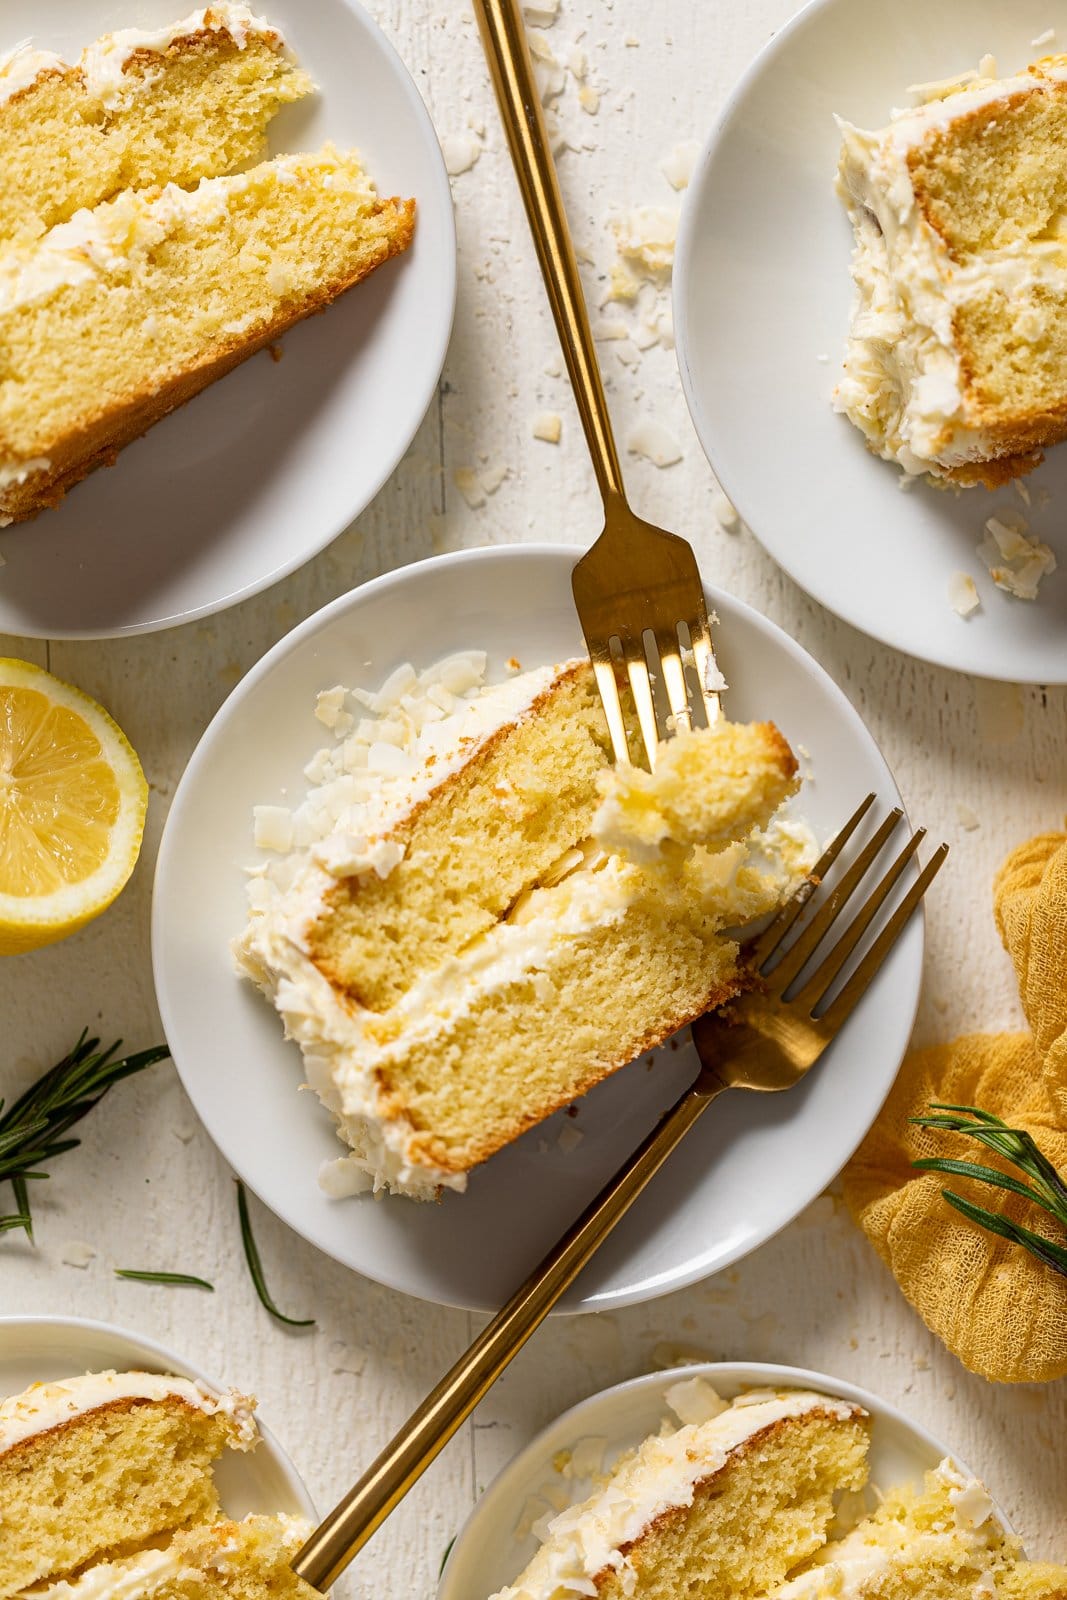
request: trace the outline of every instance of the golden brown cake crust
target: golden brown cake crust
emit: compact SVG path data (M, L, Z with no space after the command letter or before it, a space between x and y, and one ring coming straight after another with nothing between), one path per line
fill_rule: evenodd
M28 1455L45 1443L51 1444L68 1433L77 1429L88 1419L97 1419L106 1415L122 1415L145 1406L164 1406L167 1410L186 1412L190 1418L213 1418L223 1416L220 1412L206 1412L179 1395L168 1395L165 1400L138 1396L121 1396L94 1406L91 1410L62 1420L16 1441L0 1454L0 1462L8 1464Z
M210 357L178 374L153 390L129 395L121 402L102 410L79 430L55 441L48 449L49 469L31 473L23 483L6 486L0 498L0 512L12 522L23 522L60 503L70 488L98 467L114 463L121 448L146 433L151 426L278 338L300 321L323 310L387 260L409 248L414 235L416 202L395 197L379 201L369 215L388 221L373 253L354 273L321 286L280 313L251 336L230 335L219 341Z

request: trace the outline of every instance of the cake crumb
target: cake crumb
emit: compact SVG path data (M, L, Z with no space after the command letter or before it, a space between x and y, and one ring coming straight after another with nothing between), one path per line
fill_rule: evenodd
M600 93L588 84L582 84L578 95L579 103L584 111L590 115L596 115L600 105Z
M524 0L523 7L524 16L531 25L543 28L552 26L558 18L559 12L560 0Z
M456 468L453 474L453 480L471 509L478 509L484 506L486 502L486 496L477 473L469 467Z
M84 1241L75 1240L68 1243L61 1252L61 1259L64 1264L84 1271L97 1255L96 1249Z
M276 364L282 360L284 353L284 348L280 342L275 341L268 344L267 349L272 362Z
M510 473L510 468L502 462L494 465L483 467L478 475L482 487L487 495L494 495Z
M507 670L514 672L522 671L521 664L516 657L510 656L506 663Z
M679 191L687 189L701 148L696 140L687 140L675 144L660 160L660 169L667 181L674 190Z
M1036 599L1042 579L1056 570L1056 558L1050 547L1031 535L1026 520L1018 512L1004 511L985 520L985 535L976 547L997 587L1021 600L1032 601Z
M1040 48L1055 43L1056 37L1056 30L1050 27L1038 36L1031 40L1031 47Z
M634 208L614 225L618 251L626 262L655 277L659 277L670 271L673 266L678 223L678 210L662 206L642 206Z
M949 580L949 599L953 610L961 617L966 617L972 614L981 604L979 592L973 578L963 571L956 571Z
M980 827L980 818L971 806L963 802L958 802L956 808L957 822L968 831L974 831Z
M712 513L718 524L724 531L733 533L738 531L740 527L740 516L733 504L721 490L717 490L712 493L711 506Z
M643 457L659 468L666 468L682 460L683 453L677 438L661 423L649 418L633 429L627 438L627 448L630 453Z
M561 418L558 413L545 411L535 415L532 422L532 433L534 438L554 445L559 443L561 437L562 425Z
M455 177L470 170L480 157L482 146L479 140L471 134L443 134L441 140L441 147L447 171L450 177Z

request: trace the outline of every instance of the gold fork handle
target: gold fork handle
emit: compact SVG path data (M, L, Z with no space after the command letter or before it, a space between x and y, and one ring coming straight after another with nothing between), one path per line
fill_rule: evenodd
M313 1533L292 1563L296 1574L322 1592L330 1587L464 1422L705 1109L724 1086L705 1069L585 1211L408 1420L358 1483Z
M521 13L520 0L472 0L542 273L603 500L626 497L576 259L545 125Z

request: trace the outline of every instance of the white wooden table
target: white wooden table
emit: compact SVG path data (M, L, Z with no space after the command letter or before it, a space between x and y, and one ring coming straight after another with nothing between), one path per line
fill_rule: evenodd
M458 319L439 395L404 462L373 506L315 562L265 595L206 622L124 643L0 643L2 651L41 662L106 703L140 752L153 791L144 854L129 890L103 919L56 948L0 962L1 1090L18 1089L58 1057L85 1024L136 1049L159 1039L147 937L154 854L169 799L203 726L238 679L282 634L330 598L392 566L461 547L550 536L582 545L597 528L594 490L466 0L378 0L372 7L413 71L456 168L479 158L454 178L460 249ZM168 1342L217 1375L253 1389L323 1509L347 1486L470 1337L478 1319L414 1302L359 1278L304 1245L253 1201L255 1226L272 1287L283 1308L317 1318L316 1330L289 1333L258 1305L241 1256L231 1176L198 1124L168 1063L121 1087L84 1125L84 1147L56 1163L52 1182L36 1186L37 1248L12 1233L0 1240L0 1310L9 1313L73 1313L115 1321ZM353 1568L348 1593L432 1596L441 1555L483 1486L536 1429L583 1394L684 1355L780 1361L814 1367L873 1388L936 1431L985 1474L1035 1555L1062 1555L1067 1473L1067 1386L995 1388L969 1375L920 1324L833 1194L823 1196L779 1238L718 1279L640 1308L548 1324ZM666 470L630 455L626 471L637 508L690 535L709 576L784 626L828 669L862 713L887 756L913 815L954 847L930 903L927 982L917 1037L923 1043L975 1027L1016 1027L1020 1016L1010 966L993 929L989 883L1007 848L1039 829L1060 825L1065 809L1067 694L974 682L897 656L824 613L775 568L749 534L716 525L713 481L689 424L672 350L601 345L620 440L653 415L677 436L684 458ZM793 10L793 1L565 0L545 39L564 62L576 44L587 54L598 110L583 109L573 74L554 105L568 144L560 172L595 307L615 253L611 216L636 205L679 204L658 163L680 141L701 139L742 68ZM215 1295L116 1281L114 1265L189 1270L214 1281ZM531 419L543 410L562 416L559 445L534 439ZM85 1268L63 1261L75 1241L97 1252Z

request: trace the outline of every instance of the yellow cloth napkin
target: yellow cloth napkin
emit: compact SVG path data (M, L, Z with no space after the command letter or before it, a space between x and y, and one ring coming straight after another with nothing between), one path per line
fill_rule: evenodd
M994 881L994 913L998 930L1016 968L1022 1003L1042 1068L1046 1091L1060 1126L1067 1128L1067 832L1042 834L1011 852Z
M1067 1374L1067 1281L1019 1247L964 1219L940 1194L945 1187L1057 1238L1052 1220L1022 1199L966 1179L914 1171L913 1159L937 1155L1001 1165L997 1158L964 1136L910 1125L934 1100L978 1106L1031 1133L1055 1167L1067 1173L1067 834L1043 835L1012 852L994 881L994 907L998 928L1017 969L1024 1008L1034 1034L973 1034L909 1055L880 1117L844 1174L844 1193L851 1211L921 1317L968 1368L996 1382L1044 1381Z

